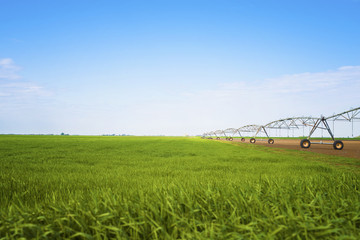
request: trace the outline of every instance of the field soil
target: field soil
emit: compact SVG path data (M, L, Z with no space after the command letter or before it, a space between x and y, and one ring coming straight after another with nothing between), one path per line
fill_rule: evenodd
M300 147L300 139L273 139L275 140L274 144L268 144L267 139L257 139L255 144L259 144L271 147L279 148L294 149L302 151L307 151L325 154L332 155L347 157L356 158L360 159L360 141L343 141L345 147L341 150L335 150L332 145L322 144L311 144L310 148L306 149ZM243 143L250 144L249 139L245 139L247 140ZM240 139L233 139L237 142L241 142ZM325 143L333 143L330 141L322 141ZM315 142L319 142L319 140L312 140Z

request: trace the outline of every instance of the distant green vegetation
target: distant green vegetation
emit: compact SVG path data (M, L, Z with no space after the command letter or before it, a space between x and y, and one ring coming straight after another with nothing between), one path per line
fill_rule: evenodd
M106 239L110 238L127 239L332 239L360 239L360 160L318 154L300 151L270 148L264 146L245 144L231 144L197 138L143 137L95 137L73 136L11 136L1 135L0 143L0 238L7 239L23 238L56 239L70 238L81 239Z

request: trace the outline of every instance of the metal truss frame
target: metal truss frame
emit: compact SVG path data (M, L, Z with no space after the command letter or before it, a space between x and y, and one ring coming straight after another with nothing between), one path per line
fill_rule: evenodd
M213 132L217 140L220 140L222 136L220 135L225 135L226 136L223 130L217 130Z
M348 122L355 120L360 120L360 107L352 109L351 110L340 113L326 118L326 120L339 121L350 121Z
M305 139L301 140L300 146L303 148L308 148L313 144L327 144L332 145L335 150L342 150L344 145L342 141L338 140L336 140L334 135L329 126L328 121L347 121L352 123L352 132L353 130L353 124L354 120L360 120L360 107L353 109L337 114L327 117L326 118L322 116L322 117L318 119L311 130L307 139ZM322 129L328 131L328 132L331 137L333 141L333 143L329 143L321 141L320 142L316 142L310 141L310 139L312 135L316 130L317 129Z
M241 141L246 141L242 133L255 133L253 138L249 139L251 143L255 143L257 135L262 132L267 136L269 144L273 144L274 140L270 138L270 137L266 129L298 129L301 127L312 127L310 131L309 136L305 139L301 140L300 145L303 148L309 148L311 144L326 144L333 145L334 149L339 150L343 148L344 144L339 140L335 140L335 137L329 126L328 121L347 121L352 123L352 132L353 130L353 125L354 121L360 121L360 107L359 107L344 112L327 117L313 118L315 117L295 117L282 119L270 122L265 125L255 125L255 124L243 126L237 129L233 128L229 128L224 130L218 130L211 132L203 134L203 138L207 138L212 139L212 135L216 137L216 139L220 139L219 135L223 134L227 140L233 140L234 134L238 133L241 138ZM318 142L310 141L310 139L313 134L317 129L322 129L327 131L334 143L327 143L322 141Z
M205 139L205 138L209 139L211 135L209 134L212 132L207 132L203 133L203 134L201 138Z
M319 118L307 117L295 117L293 118L289 118L277 120L264 125L264 128L275 129L299 129L299 127L304 126L314 126L316 121Z
M241 142L242 140L244 143L245 139L242 135L240 130L239 129L235 129L235 133L238 133L241 138Z
M236 128L230 128L223 130L223 132L226 138L226 140L233 141L234 134L236 134L237 130Z
M239 134L242 138L241 137L241 141L245 141L245 138L243 138L241 133L254 133L254 138L253 136L250 140L251 143L255 143L256 141L255 137L261 132L264 132L268 137L268 135L266 131L263 127L262 125L257 125L253 124L251 125L246 125L237 129Z
M262 132L267 136L269 145L274 143L274 139L270 138L270 137L267 130L265 129L288 129L286 130L293 129L299 129L300 127L307 126L314 126L318 118L308 117L295 117L291 118L288 118L276 120L266 124L267 125L260 126L254 137L255 139L259 133ZM255 143L256 139L251 142Z
M240 132L255 132L255 133L259 131L259 130L262 126L261 125L257 125L253 124L254 125L246 125L237 129L239 133Z

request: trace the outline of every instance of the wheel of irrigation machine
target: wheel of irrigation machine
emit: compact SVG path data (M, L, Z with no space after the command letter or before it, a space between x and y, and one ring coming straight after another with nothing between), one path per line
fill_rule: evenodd
M344 146L343 142L339 140L336 140L335 142L334 140L333 147L335 150L342 150Z
M220 140L220 137L217 137L216 140Z
M309 148L311 146L311 142L307 139L302 139L304 140L301 140L300 144L301 148Z
M244 142L245 142L245 138L241 138L241 141Z
M268 139L268 143L270 144L274 144L274 139Z
M255 143L256 141L256 139L255 138L251 138L250 141L250 143Z
M233 137L229 137L229 141L233 141Z

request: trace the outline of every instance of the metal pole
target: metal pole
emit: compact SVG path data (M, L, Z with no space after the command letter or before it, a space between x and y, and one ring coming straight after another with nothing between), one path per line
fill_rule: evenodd
M332 133L330 128L326 120L327 119L322 119L323 124L330 135L333 141L335 141L335 139L333 133Z
M309 135L307 139L310 139L311 136L320 124L322 120L323 119L318 119L310 131Z
M305 137L304 130L305 126L303 126L303 137Z
M268 138L269 138L269 136L267 132L263 126L262 128L263 130Z

